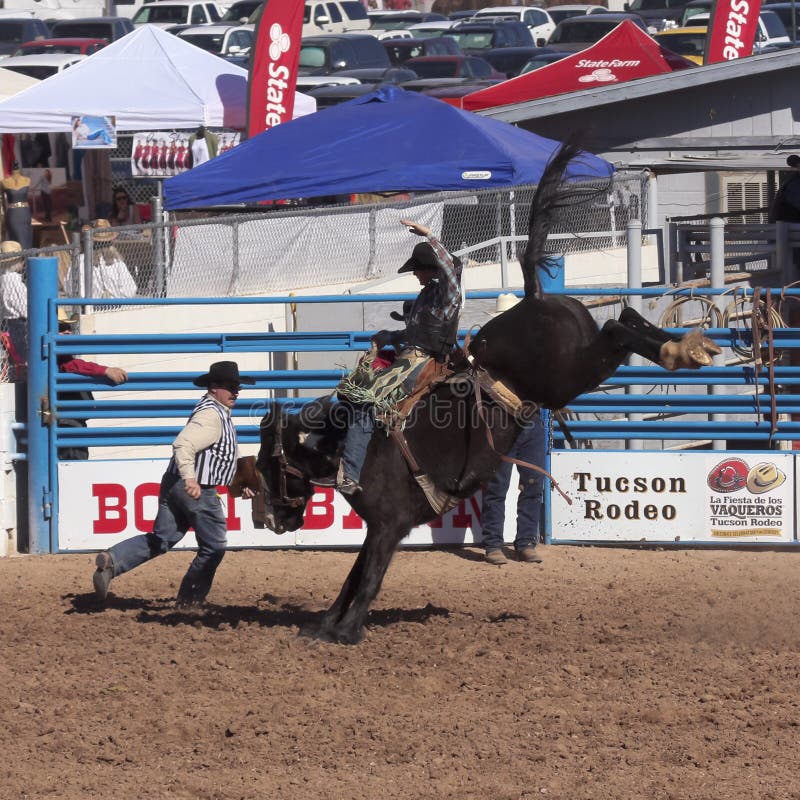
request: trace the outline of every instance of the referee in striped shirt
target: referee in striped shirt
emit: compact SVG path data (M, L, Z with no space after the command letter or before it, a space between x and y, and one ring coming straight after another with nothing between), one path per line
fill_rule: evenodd
M173 454L160 485L159 506L152 533L134 536L98 554L93 579L95 594L100 601L106 600L113 579L166 552L180 542L189 528L194 528L198 550L180 586L176 603L180 607L201 606L210 590L217 569L225 553L227 527L217 488L231 483L236 470L238 454L237 436L230 413L236 402L242 384L255 384L254 377L240 375L236 362L222 361L212 364L208 372L195 379L194 384L208 390L195 407L186 425L173 442ZM252 498L253 492L245 487L242 497Z

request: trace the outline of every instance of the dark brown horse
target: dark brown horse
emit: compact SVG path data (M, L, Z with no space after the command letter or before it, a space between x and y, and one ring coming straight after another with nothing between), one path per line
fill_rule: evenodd
M521 302L482 327L468 348L477 363L525 400L550 409L562 409L571 399L609 379L630 353L636 353L668 369L693 368L710 364L719 347L695 331L678 340L645 320L632 309L625 309L618 320L607 321L601 331L582 303L567 296L542 296L536 274L552 220L565 196L560 177L578 151L565 145L547 166L532 201L529 239L523 262L526 295ZM315 624L300 631L304 634L329 641L354 644L361 640L370 605L378 592L396 547L413 527L430 521L437 516L394 441L378 428L372 438L361 474L362 492L346 499L367 524L367 536L335 602ZM519 433L519 421L503 406L488 400L478 401L466 364L462 381L440 384L416 405L405 427L405 437L421 471L440 489L457 498L468 498L491 476ZM277 408L263 418L261 429L262 444L257 463L268 489L267 525L276 531L294 530L302 525L304 507L313 492L312 482L328 479L334 474L346 425L346 406L323 398L308 405L301 414L285 414ZM494 447L485 433L490 428Z

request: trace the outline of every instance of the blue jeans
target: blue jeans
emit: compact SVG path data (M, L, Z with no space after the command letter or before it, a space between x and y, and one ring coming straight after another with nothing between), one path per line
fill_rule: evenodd
M152 533L138 535L113 546L109 551L113 560L115 577L131 570L149 560L165 553L180 542L190 527L194 529L198 545L198 551L183 580L178 593L178 600L186 602L197 602L203 600L209 592L217 569L224 555L227 543L226 536L226 524L216 487L203 488L198 500L189 496L185 489L183 479L167 472L162 478L159 496L159 506Z
M543 499L544 475L529 468L517 466L520 480L517 507L517 524L514 548L535 547L540 537L541 519ZM513 464L503 461L484 489L481 516L483 544L487 552L501 548L504 541L505 499L509 487ZM544 465L545 453L545 434L541 416L537 414L529 424L522 429L508 456L540 466Z
M348 427L342 459L342 471L345 476L358 483L368 447L374 428L374 408L370 405L350 405L350 421Z

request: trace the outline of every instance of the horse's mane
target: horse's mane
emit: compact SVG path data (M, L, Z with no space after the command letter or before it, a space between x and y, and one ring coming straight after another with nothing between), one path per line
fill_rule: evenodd
M546 259L546 248L548 235L561 209L573 205L590 200L598 193L606 191L606 187L587 194L585 186L574 191L565 187L563 176L570 162L578 157L583 152L578 143L577 138L572 138L558 149L547 164L535 191L530 207L528 241L521 265L524 281L524 297L541 297L542 293L537 269Z

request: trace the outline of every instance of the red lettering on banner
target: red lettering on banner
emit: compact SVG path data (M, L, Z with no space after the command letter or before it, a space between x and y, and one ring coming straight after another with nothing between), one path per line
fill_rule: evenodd
M308 503L306 509L304 517L304 529L309 530L320 530L331 527L334 522L334 510L333 506L334 490L329 487L316 487L316 491ZM322 499L316 499L321 495Z
M218 487L218 493L226 498L225 504L227 513L226 518L226 524L228 532L241 531L241 519L236 515L235 498L230 495L226 487Z
M451 525L453 529L460 529L464 530L474 527L475 522L479 522L481 518L481 509L478 500L478 495L474 495L467 500L463 500L459 502L452 514ZM431 529L441 529L443 526L443 518L440 516L429 523ZM467 508L467 501L471 507L471 512Z
M359 530L363 528L363 520L352 508L343 518L343 530Z
M97 498L98 502L97 516L93 524L93 534L114 534L123 532L127 526L127 493L124 486L120 484L92 484L92 496Z
M134 491L134 521L136 530L146 533L152 532L153 529L154 519L146 519L144 516L144 499L147 497L154 497L157 499L159 495L160 483L144 483L137 486Z

